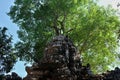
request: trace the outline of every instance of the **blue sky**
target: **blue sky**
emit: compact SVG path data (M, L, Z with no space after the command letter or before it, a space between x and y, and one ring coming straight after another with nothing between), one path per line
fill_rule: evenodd
M10 17L5 13L9 12L11 4L12 6L14 1L15 0L0 0L0 27L7 27L8 28L8 32L7 30L8 34L11 34L13 37L13 41L11 42L16 43L18 40L19 42L18 36L16 30L17 32L18 28L16 24L12 23L12 20L10 20ZM26 76L25 68L24 64L25 62L20 61L16 63L12 71L13 72L19 73L17 74L23 77Z
M10 17L5 13L9 12L11 4L12 5L13 5L13 1L15 0L0 0L0 27L7 27L8 29L8 33L12 35L13 35L14 41L15 42L19 41L18 40L18 39L16 32L17 28L18 29L17 25L16 25L13 23L12 22L10 19Z
M18 30L18 28L16 24L12 23L12 20L10 20L10 17L5 13L9 12L11 4L12 6L14 1L15 0L0 0L0 27L7 27L8 29L8 34L11 34L13 37L13 43L17 43L15 42L19 41L16 31ZM26 73L24 69L25 69L24 63L26 62L24 62L20 61L15 64L17 65L15 65L13 70L11 70L15 72L19 74L17 75L20 75L22 77L26 76ZM99 2L100 5L105 5L105 6L109 4L111 4L116 10L117 8L117 6L116 6L119 1L120 3L120 0L100 0L100 4Z

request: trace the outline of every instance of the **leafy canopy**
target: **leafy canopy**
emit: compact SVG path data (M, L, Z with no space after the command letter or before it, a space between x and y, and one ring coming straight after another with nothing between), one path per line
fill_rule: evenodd
M12 37L7 35L6 32L7 28L5 27L1 28L0 26L0 74L5 73L11 72L9 71L13 68L15 61L16 63L16 58L14 54L13 55L13 51L12 44L11 45L12 41L11 43Z
M106 8L98 6L95 0L15 0L15 4L11 7L10 12L7 14L10 16L14 23L18 24L20 30L18 31L19 37L22 40L16 44L17 54L20 58L21 60L32 61L37 61L42 57L44 49L46 44L53 36L61 34L68 35L70 36L72 40L78 48L80 53L82 57L82 61L86 64L86 63L90 63L91 64L93 69L97 72L98 71L100 72L104 70L108 69L108 65L109 65L115 60L116 56L116 48L118 47L117 38L117 30L119 29L119 25L120 21L116 15L116 11L109 7Z

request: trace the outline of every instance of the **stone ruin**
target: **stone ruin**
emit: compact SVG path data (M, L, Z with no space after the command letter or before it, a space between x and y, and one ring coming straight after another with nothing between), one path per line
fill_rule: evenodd
M22 80L22 79L17 73L13 72L11 74L3 75L5 74L1 75L0 76L0 80Z
M80 55L72 41L66 36L60 35L55 37L54 36L53 40L48 43L47 46L44 51L44 55L42 59L37 63L35 63L30 67L27 66L26 68L27 76L22 80L120 80L120 69L118 68L117 68L113 71L109 71L106 73L105 73L98 75L94 75L91 70L90 68L90 64L85 65L87 66L82 66ZM111 76L112 75L114 76Z

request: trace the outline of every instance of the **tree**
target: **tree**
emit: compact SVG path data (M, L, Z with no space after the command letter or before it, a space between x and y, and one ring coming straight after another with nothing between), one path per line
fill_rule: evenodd
M5 27L1 28L0 29L0 74L5 73L11 72L9 71L13 68L15 61L16 63L16 58L14 54L13 55L12 41L11 43L12 37L7 35L6 32L7 28Z
M20 30L18 31L19 37L22 40L16 44L16 48L18 52L18 56L19 56L21 60L32 61L37 61L42 57L44 49L46 44L53 36L61 34L68 35L70 36L74 43L78 48L81 55L84 63L89 63L92 65L92 69L94 69L94 71L102 71L108 69L108 65L109 65L115 60L116 54L116 48L118 47L117 42L117 32L119 28L119 22L120 22L117 16L116 15L116 11L110 7L105 8L98 5L97 6L97 1L93 0L35 0L37 1L31 0L15 0L15 4L11 7L10 12L7 14L10 16L14 23L18 24Z

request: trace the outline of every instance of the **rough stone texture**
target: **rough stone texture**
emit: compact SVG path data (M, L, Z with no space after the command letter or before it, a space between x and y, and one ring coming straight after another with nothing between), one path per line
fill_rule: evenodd
M110 71L106 73L99 75L93 75L93 74L90 68L90 64L85 65L87 66L82 66L80 56L77 50L77 49L72 42L67 36L60 35L55 37L54 36L53 40L48 43L45 49L43 58L37 63L35 63L30 67L26 67L27 76L22 80L119 80L120 80L120 69L118 68L117 67L114 71ZM115 73L115 75L113 76L109 76L113 74ZM109 77L113 77L112 78L109 79ZM115 78L114 77L117 77L117 79Z
M22 79L17 73L13 72L12 72L10 76L10 74L8 75L3 75L0 79L1 80L22 80Z
M48 43L46 48L45 49L44 55L43 57L38 64L34 65L31 67L26 67L26 70L28 74L24 79L25 80L29 80L26 78L31 78L31 80L34 78L34 79L39 80L76 80L77 78L76 74L80 72L80 68L82 67L81 65L80 56L77 52L76 48L73 44L68 37L64 37L63 35L59 35L59 36L53 38L53 40Z
M103 76L103 80L120 80L120 68L116 67L115 70L107 71L107 72L102 74Z

